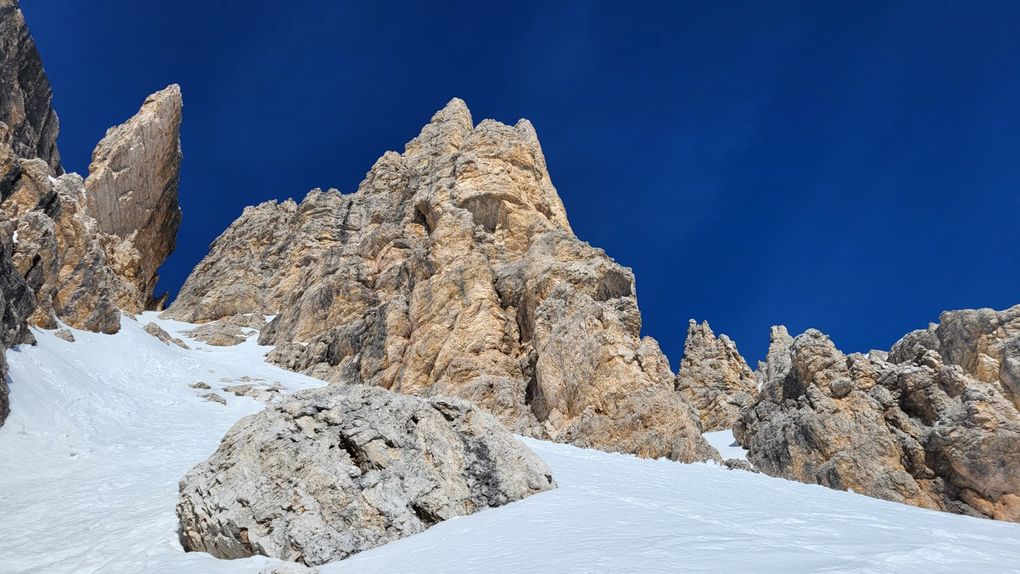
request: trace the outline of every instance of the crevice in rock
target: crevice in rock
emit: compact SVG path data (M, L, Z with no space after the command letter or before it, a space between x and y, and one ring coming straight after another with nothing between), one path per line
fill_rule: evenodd
M439 516L426 508L419 502L415 501L410 504L410 508L417 518L427 527L438 523L442 521L442 517Z
M22 173L22 169L20 163L14 162L10 171L1 178L0 179L0 201L5 201L13 192L15 186Z
M415 206L413 222L423 226L427 235L431 236L433 229L424 210L422 205L419 204Z
M609 301L607 300L623 297L630 297L633 293L630 278L625 274L617 270L608 270L599 280L596 289L594 297L596 301Z
M477 225L481 226L489 233L494 233L498 225L502 209L503 200L495 195L487 194L482 194L465 199L460 203L460 207L471 213L473 222Z
M537 353L532 351L527 366L524 370L524 375L528 378L528 382L525 388L525 403L539 422L543 422L548 419L549 411L548 406L538 380L537 371Z
M338 445L346 451L354 464L363 472L377 469L380 467L369 459L366 454L357 443L354 442L352 438L342 433L339 434L339 441Z

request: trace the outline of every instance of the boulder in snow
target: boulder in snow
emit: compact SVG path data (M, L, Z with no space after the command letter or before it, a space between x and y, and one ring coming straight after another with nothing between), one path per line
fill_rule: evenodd
M177 512L181 522L183 543L188 550L208 552L220 558L237 558L260 554L310 565L323 564L419 532L443 520L516 501L554 486L548 466L492 417L463 400L443 398L422 399L364 385L334 385L293 395L286 401L240 421L226 434L217 451L182 478Z

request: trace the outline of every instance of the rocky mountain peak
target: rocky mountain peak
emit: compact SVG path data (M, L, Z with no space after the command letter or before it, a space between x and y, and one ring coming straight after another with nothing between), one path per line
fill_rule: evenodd
M414 395L452 394L478 403L516 432L611 450L694 461L717 456L701 437L696 412L675 392L672 371L654 339L642 338L632 272L574 236L561 201L551 181L535 129L527 120L511 126L487 119L474 126L466 104L455 98L400 153L388 152L377 161L354 194L312 192L294 211L272 203L245 211L213 245L210 253L196 268L165 316L194 321L214 320L233 313L252 312L277 315L259 339L276 347L269 360L335 383L366 383Z

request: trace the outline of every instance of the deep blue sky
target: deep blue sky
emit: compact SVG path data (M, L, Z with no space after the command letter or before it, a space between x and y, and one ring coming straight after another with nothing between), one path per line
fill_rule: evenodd
M181 203L185 214L176 251L163 268L161 287L175 291L215 237L250 203L302 196L314 186L352 191L380 154L401 148L452 95L465 98L477 122L488 116L508 123L527 116L538 129L552 175L576 233L635 270L645 332L659 339L675 367L680 358L687 318L708 319L716 331L730 334L752 364L765 353L770 325L783 322L795 333L812 326L829 333L844 351L887 348L906 331L924 326L943 309L1020 304L1020 2L547 2L456 3L252 1L23 0L23 7L50 77L62 126L59 143L66 168L85 174L92 148L107 128L133 115L146 95L174 81L182 85L185 102Z

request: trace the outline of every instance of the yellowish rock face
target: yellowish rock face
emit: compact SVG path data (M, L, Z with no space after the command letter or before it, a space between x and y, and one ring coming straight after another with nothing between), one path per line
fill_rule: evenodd
M734 433L749 453L748 458L761 472L922 507L1005 520L1020 521L1017 504L1020 493L1020 475L1015 464L1020 458L1020 413L1009 397L1009 377L983 381L982 356L1009 361L1017 340L1016 321L1020 311L1020 306L998 312L987 309L943 313L941 324L908 334L888 352L844 355L821 333L811 330L791 340L784 329L775 329L767 361L760 371L763 383L756 401L741 411Z
M181 101L179 87L172 86L147 98L140 112L123 125L112 128L94 153L93 172L86 182L76 174L57 175L43 159L17 157L12 146L0 141L0 167L12 174L10 188L0 204L0 211L11 223L19 241L12 241L12 259L15 267L33 290L37 302L29 322L44 328L56 328L58 318L73 327L110 334L120 329L120 312L136 313L159 306L153 295L158 268L173 249L180 216L177 198Z
M534 128L525 119L512 126L488 120L475 125L463 101L453 100L399 153L389 152L377 161L354 194L314 190L299 204L270 202L249 209L215 242L209 255L195 269L166 316L191 321L207 321L238 313L277 315L259 341L278 346L268 358L290 368L338 383L367 383L410 394L460 396L481 405L516 432L610 450L691 461L718 456L703 440L696 412L674 390L674 375L654 340L641 338L633 275L602 252L575 237L548 171Z
M702 426L705 431L718 431L732 428L742 408L748 406L757 394L757 382L754 374L737 350L735 343L724 335L717 338L706 321L700 324L690 320L684 352L676 382L677 389L685 399L698 409Z

